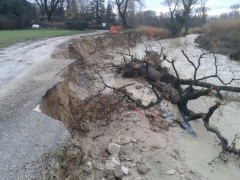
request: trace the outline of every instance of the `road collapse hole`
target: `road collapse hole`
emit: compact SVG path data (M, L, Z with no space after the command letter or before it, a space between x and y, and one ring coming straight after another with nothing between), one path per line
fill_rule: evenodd
M120 112L122 106L123 98L115 94L103 94L101 93L93 95L82 100L72 93L69 87L69 79L67 78L63 82L56 85L51 89L47 91L40 104L40 108L43 113L57 120L61 120L73 137L88 133L91 129L91 125L108 125L114 119L114 115Z

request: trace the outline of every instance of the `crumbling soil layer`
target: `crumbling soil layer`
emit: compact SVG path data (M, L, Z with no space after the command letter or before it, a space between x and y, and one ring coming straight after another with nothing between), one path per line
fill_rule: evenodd
M40 107L42 112L55 119L62 121L72 136L74 142L69 146L60 148L56 152L58 157L54 165L54 169L50 168L50 171L54 171L56 177L63 179L69 178L74 179L149 179L153 180L162 179L180 179L185 176L190 179L194 179L196 175L190 173L183 161L178 161L182 158L174 137L174 129L178 126L162 117L154 118L153 111L145 111L141 109L137 109L136 105L124 99L122 94L108 89L104 89L97 74L100 73L108 83L117 88L122 88L124 85L131 84L124 89L136 98L142 93L144 85L142 80L124 79L114 76L114 72L107 67L113 63L120 64L122 59L117 52L122 52L123 47L133 48L140 40L138 33L128 33L117 36L109 35L83 38L71 45L66 49L60 50L54 53L51 57L60 58L76 58L75 62L62 72L62 76L66 78L62 83L58 84L48 91L41 102ZM142 97L142 100L149 100L152 95L146 90L147 97ZM155 112L160 113L160 107L156 107ZM154 57L160 59L156 53Z
M69 45L68 49L63 49L56 52L51 56L55 58L64 58L68 57L71 59L76 59L76 61L67 68L63 73L65 81L55 86L47 92L42 101L40 107L42 112L55 119L62 121L73 137L89 132L89 122L96 123L97 120L105 121L109 121L112 113L116 111L121 106L121 102L118 96L106 94L104 95L99 92L99 88L96 81L96 74L94 70L102 71L103 74L111 73L111 70L107 72L100 69L105 67L103 65L109 66L113 59L112 55L106 55L107 52L113 51L114 47L119 47L124 46L133 47L140 40L138 33L128 33L126 34L122 34L118 36L113 36L109 34L103 36L89 37L80 39L73 44Z
M61 73L65 80L48 91L41 102L40 108L42 112L58 120L62 121L72 136L73 139L70 145L59 148L55 153L58 157L51 163L50 174L56 178L65 179L107 179L142 180L177 179L206 179L226 170L230 172L235 171L235 164L229 167L217 162L219 150L218 141L203 128L201 123L197 121L193 124L197 127L197 134L200 138L193 138L170 119L180 117L176 107L165 101L161 102L161 105L157 105L148 110L143 110L130 101L123 98L123 94L107 88L103 85L102 81L118 89L122 89L130 96L147 104L154 98L154 94L146 88L146 84L142 78L134 79L118 77L113 65L119 65L123 59L122 54L127 54L129 49L132 51L141 39L137 33L128 33L117 36L108 35L104 36L96 36L80 39L66 49L60 50L54 53L52 57L59 58L74 58L77 60ZM183 39L174 39L173 44L179 48L179 42ZM169 117L163 114L163 109L170 112ZM154 54L151 59L159 59L159 54ZM199 108L203 103L195 104L192 106ZM203 149L205 153L209 152L209 156L205 155L199 151ZM141 54L144 50L138 53L140 49L136 48L136 53ZM237 177L234 174L226 177ZM204 162L199 163L202 159L204 155ZM195 143L196 148L190 144ZM152 60L152 64L157 62ZM205 148L209 150L205 152ZM194 152L198 152L197 156Z

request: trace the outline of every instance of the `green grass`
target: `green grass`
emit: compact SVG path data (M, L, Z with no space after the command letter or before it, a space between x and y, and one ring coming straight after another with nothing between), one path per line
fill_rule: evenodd
M39 38L51 37L65 35L69 35L81 33L83 31L67 30L10 30L4 31L6 30L1 30L0 33L0 48L2 48L11 45L15 43L20 42L27 40Z

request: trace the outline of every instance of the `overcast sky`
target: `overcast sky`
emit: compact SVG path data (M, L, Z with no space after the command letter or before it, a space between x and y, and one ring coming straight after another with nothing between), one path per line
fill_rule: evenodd
M208 9L209 7L208 15L219 15L224 12L229 12L229 9L232 4L240 3L240 0L208 0L206 5L207 5ZM157 14L160 14L160 12L167 12L168 10L168 9L160 4L163 0L143 0L145 1L145 5L144 9L149 9L153 10L157 12ZM28 0L34 2L36 1L34 0ZM107 0L106 1L107 3Z
M208 11L208 15L219 15L224 12L229 12L229 7L233 4L240 3L240 0L208 0L206 6L211 9ZM145 7L146 9L150 9L155 11L159 14L161 12L167 12L168 10L168 9L160 4L161 0L145 0Z

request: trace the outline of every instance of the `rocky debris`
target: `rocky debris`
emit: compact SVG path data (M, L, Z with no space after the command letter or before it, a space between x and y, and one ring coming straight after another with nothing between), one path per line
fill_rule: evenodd
M87 175L91 175L92 171L92 168L90 166L86 165L82 167L83 172L87 174Z
M137 165L137 169L139 173L139 174L144 175L146 175L151 169L144 163L138 163Z
M125 161L120 163L122 164L120 165L130 168L133 166L133 163L128 161Z
M86 175L91 175L92 173L92 162L88 161L90 162L86 162L88 163L84 165L82 169L84 173L88 174Z
M92 170L92 162L89 161L87 164Z
M131 161L131 163L134 159L132 156L128 155L120 155L120 159L122 162L125 161Z
M110 161L108 159L105 163L105 166L106 170L114 170L115 169L115 165Z
M159 121L157 121L156 124L157 127L164 130L169 130L169 127L172 125L168 122L163 120Z
M122 149L119 154L119 157L121 161L133 161L134 159L132 156L132 152L126 149Z
M174 150L174 151L176 155L180 155L180 154L179 150L175 149Z
M114 173L115 178L117 179L121 179L125 176L124 175L122 171L121 168L116 168L113 173Z
M118 157L116 157L112 156L110 160L110 161L116 165L116 166L120 166L120 161Z
M168 175L173 175L177 172L176 171L175 169L172 169L166 172L164 173Z
M127 105L128 110L136 110L137 107L136 104L131 103Z
M117 144L113 143L110 143L108 146L108 152L112 155L116 154L117 156L119 154L121 146Z
M167 115L164 113L159 113L160 116L164 118L167 118Z
M119 157L122 162L125 161L131 161L131 163L134 159L132 156L132 152L125 149L126 150L121 150L119 154Z
M130 143L132 139L131 137L127 137L122 136L118 137L115 141L117 144L121 145L125 145Z
M150 148L151 152L152 151L156 150L161 149L161 146L156 145L152 145Z
M179 159L176 157L178 156L174 154L170 154L170 158L171 157L176 160Z
M131 139L131 142L136 143L137 143L137 140L135 139Z
M107 180L115 180L115 179L114 175L108 175L107 178Z
M118 158L116 157L111 157L109 161L108 159L105 163L105 166L106 170L113 170L117 167L120 166L120 162Z
M127 167L123 166L122 165L121 169L123 173L123 174L127 176L129 173L129 169Z

